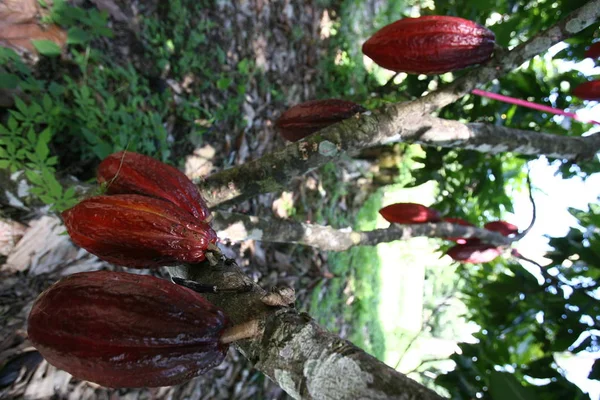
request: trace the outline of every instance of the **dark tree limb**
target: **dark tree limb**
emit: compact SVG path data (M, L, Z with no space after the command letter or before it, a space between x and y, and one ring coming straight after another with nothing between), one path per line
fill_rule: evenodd
M438 126L456 126L457 122L440 121L437 125L428 115L432 112L452 103L480 84L490 81L518 67L525 61L545 51L553 45L584 29L600 18L600 0L593 0L576 10L559 23L508 52L498 51L490 62L473 70L454 82L415 101L393 104L371 112L366 112L326 128L298 142L288 145L284 149L268 154L257 160L209 176L201 186L201 190L209 205L213 206L230 201L242 201L258 194L276 191L287 185L291 178L301 175L330 161L336 160L344 154L353 154L364 148L392 141L414 142ZM485 148L484 143L477 143L476 147L481 151ZM478 127L478 131L483 135L484 128ZM460 141L455 140L452 144L457 147ZM488 147L498 149L500 144ZM581 156L589 156L588 150ZM555 154L556 145L550 154Z
M489 244L506 247L512 243L513 239L505 237L498 233L484 229L453 224L447 222L409 225L391 224L389 228L363 232L359 232L343 229L335 229L328 226L315 225L286 220L264 218L224 212L214 212L212 225L219 238L235 241L251 239L269 242L288 243L296 243L314 247L326 251L344 251L354 246L374 246L380 243L402 240L423 236L445 238L449 237L478 238Z
M263 299L267 292L253 282L232 262L223 258L216 267L212 267L207 263L191 266L185 266L168 269L172 275L198 282L210 282L216 286L233 287L245 284L252 286L249 291L235 295L221 294L203 294L209 301L223 309L235 325L258 319L263 334L255 338L236 342L236 347L262 372L279 385L291 396L297 399L381 399L438 400L443 399L439 395L388 366L346 341L320 327L306 313L299 313L293 308L266 306Z

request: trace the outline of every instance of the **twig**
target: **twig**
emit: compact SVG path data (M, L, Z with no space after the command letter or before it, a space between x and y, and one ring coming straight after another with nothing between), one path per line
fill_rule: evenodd
M489 98L507 103L529 108L550 113L555 115L559 115L574 119L581 122L585 122L600 125L600 121L592 120L584 118L574 113L556 108L532 102L525 100L490 92L477 89L473 89L472 93L479 96Z
M529 164L527 167L527 173L526 178L528 189L529 199L532 205L532 219L528 227L522 232L515 236L514 240L517 241L523 238L533 227L535 223L536 219L536 205L535 201L533 197L533 190L531 180Z
M455 296L458 287L458 283L461 281L460 279L455 282L451 292L447 295L444 298L432 311L427 320L423 322L420 331L414 335L406 347L395 365L394 369L397 369L400 364L402 360L406 355L412 346L430 324L433 318L441 308L446 305L449 300Z
M235 241L251 239L269 242L302 244L328 251L344 251L355 246L373 246L382 243L419 237L431 237L446 238L451 237L478 238L487 243L501 247L508 247L515 239L506 237L498 233L484 229L445 222L407 225L391 224L388 228L369 231L353 231L349 229L335 229L331 227L297 222L288 220L278 220L225 212L214 212L213 228L217 231L218 237Z

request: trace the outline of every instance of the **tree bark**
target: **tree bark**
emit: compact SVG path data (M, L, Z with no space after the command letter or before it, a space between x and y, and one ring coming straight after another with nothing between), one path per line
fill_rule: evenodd
M243 287L251 288L245 292L234 294L203 294L209 301L225 311L235 325L257 319L263 333L257 337L236 342L236 346L254 365L259 370L279 385L292 397L298 399L376 399L439 400L443 398L434 392L391 368L347 341L321 328L306 313L299 313L292 307L269 307L263 300L268 293L253 282L231 261L223 258L215 267L206 262L198 265L169 268L171 275L205 284L215 285L220 288Z
M498 233L484 229L453 224L447 222L405 225L397 224L391 224L389 228L362 232L358 232L347 229L335 229L331 227L297 222L288 220L278 220L225 212L214 212L212 225L220 239L228 239L234 241L250 239L268 242L289 243L296 243L314 247L324 251L344 251L356 246L373 246L382 243L419 237L431 237L446 238L451 237L478 238L489 244L500 246L509 246L513 240Z
M471 148L481 151L499 152L502 147L495 139L492 145L486 146L482 139L492 129L478 124L459 128L459 122L434 119L429 114L459 99L479 84L488 82L518 67L525 61L545 51L553 45L588 27L600 17L600 0L589 2L549 29L540 33L511 51L497 50L492 60L468 73L458 80L415 101L389 105L378 110L366 112L326 128L298 142L290 144L283 149L266 155L259 159L209 176L199 187L210 206L232 201L239 202L259 194L276 191L287 185L291 178L301 175L330 161L338 160L343 154L353 154L365 148L394 141L417 143L423 137L428 138L422 144ZM502 127L501 134L512 134L517 136L521 145L511 146L507 139L506 150L523 151L527 154L549 155L559 158L573 158L573 149L581 148L583 138L568 138L530 132L525 140L523 132ZM541 143L550 139L559 141L545 148ZM584 153L574 157L589 157L592 149L584 149ZM592 140L598 151L598 138ZM437 141L435 134L443 136ZM566 151L559 151L566 144ZM448 135L454 136L450 141Z

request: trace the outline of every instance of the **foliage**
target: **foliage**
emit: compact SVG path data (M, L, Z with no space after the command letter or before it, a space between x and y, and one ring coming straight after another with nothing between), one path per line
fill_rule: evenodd
M493 387L499 378L498 371L503 371L502 380L511 379L515 391L528 398L524 393L534 391L538 399L570 398L577 399L587 398L580 389L568 381L554 359L555 355L564 352L597 352L600 348L597 333L600 326L600 304L595 293L600 277L599 253L600 249L600 208L596 205L590 205L590 213L573 209L572 214L579 219L580 227L572 228L566 237L550 239L550 244L554 250L548 255L552 260L550 267L534 268L531 273L518 264L502 265L485 265L472 271L463 270L461 275L468 281L464 291L465 301L470 310L469 317L483 329L474 336L479 340L476 344L461 343L461 353L451 356L458 366L455 370L436 379L436 383L448 388L455 399L486 398L502 399L515 397L496 397Z
M26 65L14 51L0 47L0 88L16 90L23 92L0 126L0 165L13 171L24 170L32 188L30 193L56 210L62 210L75 202L73 190L64 190L57 178L67 171L82 179L90 179L99 160L114 152L125 149L153 156L164 161L170 159L172 142L186 135L193 140L219 121L239 126L245 123L238 118L240 105L244 100L247 77L254 73L250 60L240 60L235 71L222 72L220 66L226 62L224 52L206 37L212 27L205 3L181 0L162 4L160 12L166 14L146 18L141 29L151 43L141 56L157 61L149 71L128 61L123 63L111 56L102 38L113 38L114 32L107 27L108 15L95 9L85 9L71 6L64 0L54 1L44 22L59 24L68 30L68 52L59 60L60 49L52 42L40 41L34 45L43 57L37 70ZM192 94L215 84L227 100L213 110L203 108ZM180 82L191 77L195 86L174 96L160 77L167 73ZM169 136L167 121L174 121L175 138ZM182 16L195 23L189 26L180 23ZM218 61L206 55L216 51Z

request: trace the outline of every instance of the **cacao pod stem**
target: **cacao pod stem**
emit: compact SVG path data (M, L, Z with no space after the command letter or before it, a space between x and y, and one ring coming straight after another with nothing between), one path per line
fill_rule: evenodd
M258 320L255 319L227 328L222 334L220 338L221 343L227 344L236 341L255 337L261 335L263 331Z

